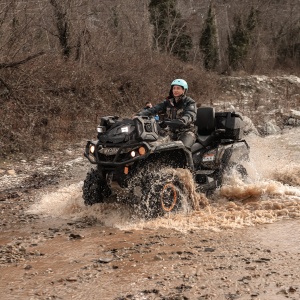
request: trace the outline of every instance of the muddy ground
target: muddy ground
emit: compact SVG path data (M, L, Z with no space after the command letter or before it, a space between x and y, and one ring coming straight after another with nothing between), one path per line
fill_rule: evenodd
M30 161L2 161L0 167L0 207L1 211L0 252L0 299L169 299L262 299L300 299L300 255L299 188L287 188L279 183L269 182L262 187L262 181L248 186L246 193L255 190L251 197L240 197L234 200L237 190L228 197L230 186L217 196L223 201L213 203L201 211L169 216L147 222L133 216L125 208L114 205L96 205L90 208L84 207L80 194L82 182L90 166L82 156L83 143L77 145L75 149L58 152ZM297 155L298 148L292 154ZM265 148L269 149L270 141Z

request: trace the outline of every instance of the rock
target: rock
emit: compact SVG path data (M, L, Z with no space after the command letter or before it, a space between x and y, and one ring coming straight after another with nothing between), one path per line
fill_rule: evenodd
M28 270L32 269L32 266L31 265L27 265L23 268L26 270Z
M71 282L75 282L78 280L76 278L70 277L65 279L67 280L65 281Z
M287 122L287 125L290 126L297 127L295 126L300 126L300 119L289 118Z
M12 176L16 176L16 171L12 169L7 171L7 175Z
M6 201L8 198L6 193L0 192L0 201Z
M204 249L204 252L214 252L215 250L215 248L212 248L208 247Z
M275 121L270 121L266 123L265 122L264 128L264 132L266 135L270 135L279 134L281 131L280 127L275 124Z
M300 119L300 111L292 110L291 108L290 113L290 117L297 119Z
M66 149L64 152L66 154L70 156L74 155L73 154L73 152L69 150Z
M257 135L259 135L259 133L255 126L254 125L252 121L249 117L245 116L242 116L244 123L245 124L244 129L243 128L245 134L248 134L253 133Z
M297 291L298 289L298 287L290 286L288 290L290 292L288 293L293 293Z
M79 234L77 234L71 233L69 236L70 239L82 239L85 237Z
M112 258L99 258L97 261L97 262L102 263L108 263L112 261L114 259Z
M155 255L154 258L154 260L159 261L164 259L159 255Z

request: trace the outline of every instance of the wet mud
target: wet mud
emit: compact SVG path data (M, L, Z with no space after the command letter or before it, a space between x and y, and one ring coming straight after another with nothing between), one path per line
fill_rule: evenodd
M118 204L99 204L85 208L81 195L82 182L90 166L81 155L81 147L33 162L6 163L0 166L6 173L0 177L0 207L1 211L0 252L0 299L196 299L300 299L300 188L299 184L300 164L300 130L290 130L281 135L266 137L249 136L247 140L251 147L251 159L247 166L249 177L245 183L235 174L229 174L224 186L205 202L204 196L195 194L195 190L188 174L180 173L185 179L188 192L186 200L202 201L200 209L186 209L181 213L168 215L152 220L144 220L125 206ZM15 175L7 175L9 169L17 170Z

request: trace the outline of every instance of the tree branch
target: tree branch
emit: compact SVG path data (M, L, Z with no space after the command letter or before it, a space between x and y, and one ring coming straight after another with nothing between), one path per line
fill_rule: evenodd
M8 63L0 63L0 69L7 68L12 68L18 66L22 64L24 64L29 61L35 58L44 54L46 53L43 51L40 52L32 55L31 55L24 59L20 61Z

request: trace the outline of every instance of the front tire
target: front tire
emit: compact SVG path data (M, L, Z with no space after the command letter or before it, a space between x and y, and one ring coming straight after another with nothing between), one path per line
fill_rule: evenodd
M177 212L182 206L182 201L184 193L184 189L182 184L179 179L176 175L168 174L157 174L149 174L144 176L142 186L142 196L139 205L139 209L143 216L147 219L158 217L173 212Z
M105 197L108 197L111 193L111 191L106 182L101 175L98 170L91 169L87 174L85 181L84 179L83 189L82 187L83 193L83 197L85 206L86 205L92 205L98 203L103 203L105 199Z

